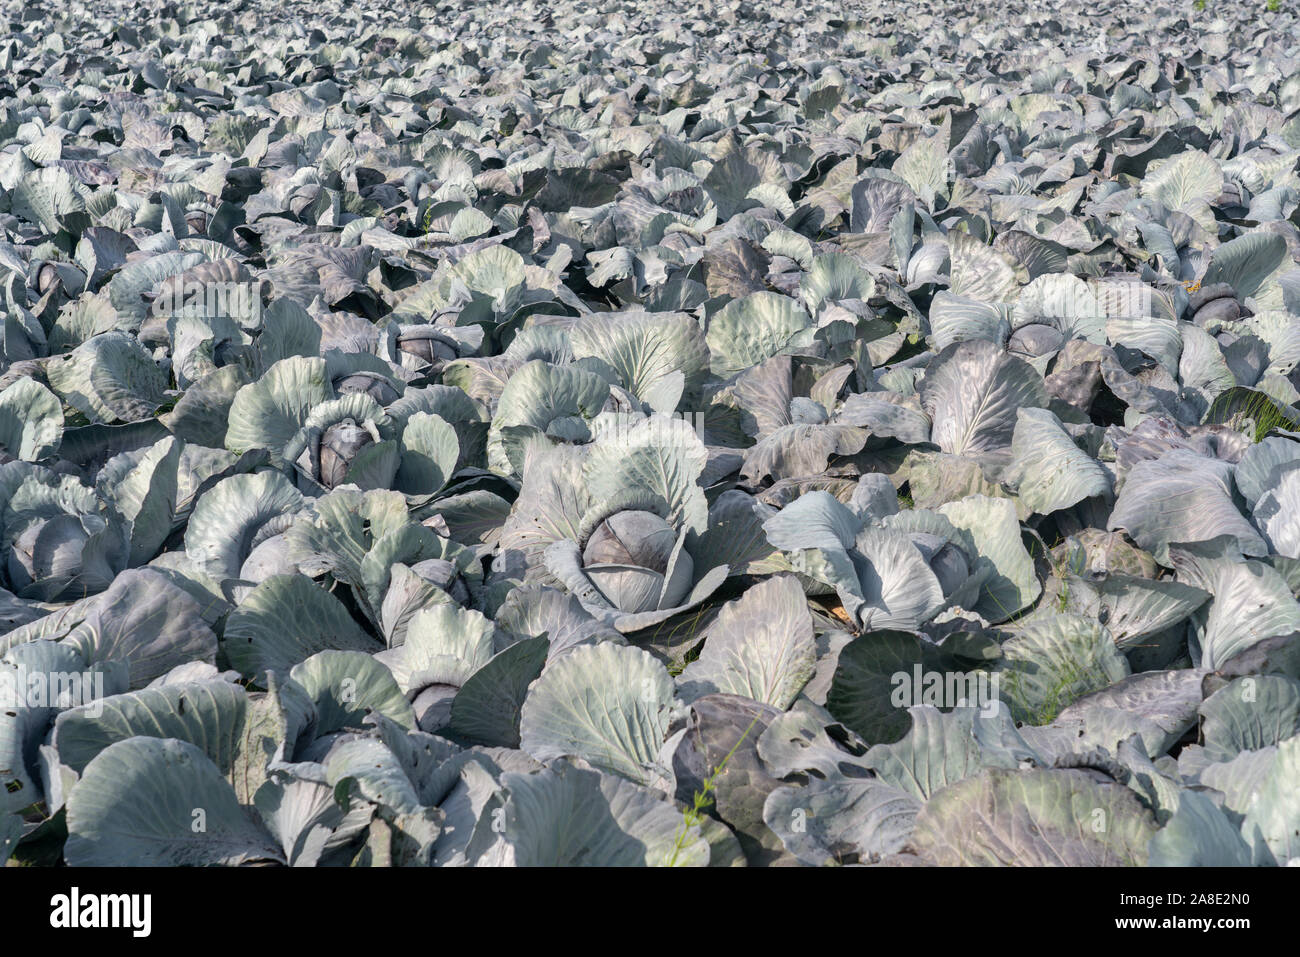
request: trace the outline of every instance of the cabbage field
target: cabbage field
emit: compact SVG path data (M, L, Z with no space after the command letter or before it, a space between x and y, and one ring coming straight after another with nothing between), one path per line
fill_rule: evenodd
M1276 3L978 0L628 0L137 2L0 0L0 737L0 860L10 866L279 865L299 866L1286 865L1300 858L1300 20Z

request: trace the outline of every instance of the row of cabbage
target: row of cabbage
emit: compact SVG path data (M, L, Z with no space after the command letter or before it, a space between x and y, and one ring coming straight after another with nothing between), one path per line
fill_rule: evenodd
M1118 2L1011 5L1012 17L953 4L593 3L523 1L405 8L77 2L55 11L6 2L13 30L0 46L0 856L14 863L355 865L1286 864L1300 857L1300 231L1300 94L1290 15Z

